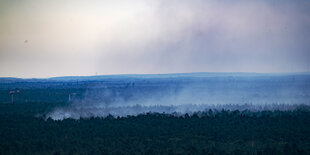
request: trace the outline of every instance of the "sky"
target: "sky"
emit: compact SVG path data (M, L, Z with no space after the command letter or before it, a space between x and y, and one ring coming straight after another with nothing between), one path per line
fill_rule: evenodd
M60 76L74 76L120 74L146 74L196 72L256 72L267 73L290 72L310 72L310 0L258 0L254 1L242 0L116 0L92 0L88 1L76 0L55 0L51 1L29 0L0 0L0 77L42 78Z

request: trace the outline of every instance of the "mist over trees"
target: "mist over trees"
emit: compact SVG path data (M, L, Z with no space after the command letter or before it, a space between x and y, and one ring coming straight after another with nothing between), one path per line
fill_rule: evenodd
M310 154L310 109L309 105L310 83L309 75L263 75L259 74L235 75L225 75L215 76L211 74L198 74L194 75L169 75L161 76L157 75L149 76L84 77L80 78L72 77L65 77L58 79L15 79L9 78L0 80L0 154L258 154ZM14 91L14 101L10 100Z
M186 114L178 117L170 114L154 113L148 113L135 116L121 117L116 118L110 115L104 118L94 117L76 120L74 119L65 119L61 121L57 121L50 119L45 120L44 116L34 115L45 110L51 104L45 103L29 103L27 104L0 104L0 154L114 154L309 154L310 150L310 112L308 106L302 106L293 111L262 111L258 112L244 111L226 111L228 110L216 111L210 110L205 112L197 113L190 115Z

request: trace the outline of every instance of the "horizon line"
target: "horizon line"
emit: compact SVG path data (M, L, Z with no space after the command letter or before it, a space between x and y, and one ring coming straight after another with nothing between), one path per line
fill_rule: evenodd
M114 76L130 76L149 75L165 75L184 74L197 74L202 73L221 74L263 74L276 75L295 74L310 74L310 72L306 72L308 71L304 72L180 72L162 73L126 73L116 74L112 74L88 75L69 75L59 76L41 77L18 77L8 76L0 77L1 78L7 78L26 79L49 79L57 78L76 77L91 77Z

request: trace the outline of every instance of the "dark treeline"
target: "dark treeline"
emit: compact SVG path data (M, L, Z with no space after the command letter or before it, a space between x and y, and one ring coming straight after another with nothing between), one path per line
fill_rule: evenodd
M51 104L43 103L30 103L26 104L0 104L0 154L126 154L130 153L135 154L310 154L310 114L309 107L305 106L299 108L294 111L263 111L259 112L241 111L214 111L210 110L198 113L192 115L174 116L170 114L148 113L135 116L116 118L109 116L105 118L96 118L73 120L75 119L66 119L62 121L55 121L51 119L46 119L43 114L55 105L55 103Z

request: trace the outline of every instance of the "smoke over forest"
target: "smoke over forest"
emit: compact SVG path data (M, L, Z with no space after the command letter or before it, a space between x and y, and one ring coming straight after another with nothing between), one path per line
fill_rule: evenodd
M181 73L179 74L113 75L81 77L59 77L44 79L34 79L0 78L0 154L90 154L130 154L171 154L309 154L310 150L310 77L309 73L279 74L244 73Z
M116 117L124 117L130 115L136 115L150 112L165 113L176 115L189 114L206 111L210 109L219 111L223 109L228 110L249 110L253 111L270 110L292 110L301 105L309 105L310 101L310 82L309 75L283 75L247 74L227 75L199 76L195 75L185 77L181 75L173 77L132 77L123 77L112 80L98 81L89 86L86 92L79 94L73 93L68 104L57 107L46 114L46 118L51 118L57 120L61 120L65 118L72 118L74 119L96 117L105 117L109 115Z

